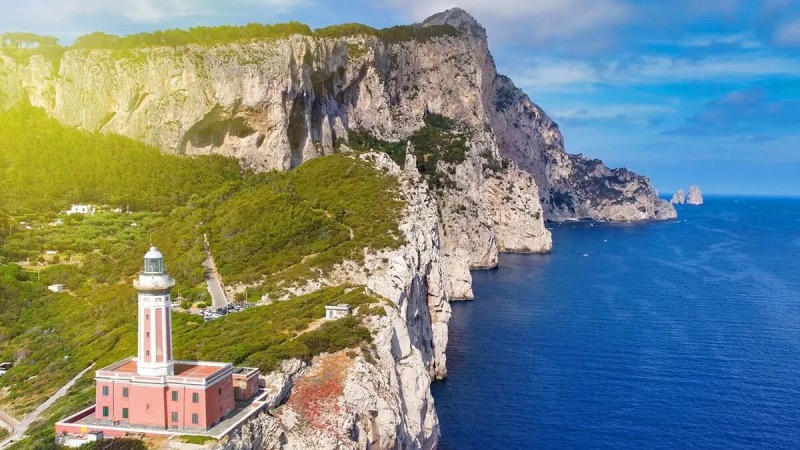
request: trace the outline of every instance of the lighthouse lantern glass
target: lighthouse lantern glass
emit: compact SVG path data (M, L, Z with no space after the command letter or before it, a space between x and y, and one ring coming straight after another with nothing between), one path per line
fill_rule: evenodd
M145 273L158 274L163 273L163 259L157 258L151 259L147 258L149 259L145 259L145 265L144 269Z

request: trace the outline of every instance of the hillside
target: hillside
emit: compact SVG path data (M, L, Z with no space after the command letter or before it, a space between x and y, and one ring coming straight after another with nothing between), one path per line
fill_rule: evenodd
M454 8L418 24L377 30L355 23L316 30L297 24L176 30L119 37L95 34L77 40L75 46L54 51L50 42L30 51L7 46L1 48L0 108L26 97L63 123L93 131L124 135L178 154L220 154L234 157L253 170L290 169L316 157L333 153L344 143L391 142L395 154L426 127L425 118L435 114L457 123L467 151L463 158L437 161L428 178L435 187L442 218L444 264L451 275L447 290L452 298L471 298L469 268L495 267L501 251L548 252L553 244L543 222L582 219L621 221L661 220L675 218L674 208L659 199L649 180L625 169L610 169L600 161L567 153L558 126L508 78L498 74L482 27L464 11Z
M20 418L92 361L101 366L135 353L136 294L130 282L150 241L157 244L167 256L170 271L178 280L175 293L193 302L204 300L202 236L207 233L225 278L252 282L251 301L259 301L258 291L278 298L283 289L329 272L346 261L364 261L364 250L396 249L405 243L396 216L406 207L396 179L354 154L323 157L290 173L242 173L235 161L212 155L193 158L165 155L146 145L116 136L85 133L65 127L35 108L22 106L1 113L0 186L6 194L1 210L6 219L0 243L0 360L17 360L17 366L0 379L0 408ZM284 359L310 360L316 355L353 347L360 356L374 360L368 345L375 331L367 327L368 315L385 316L392 303L346 284L320 288L301 296L287 295L286 301L258 306L207 324L198 315L175 314L175 347L177 358L219 360L255 365L267 372L275 370ZM33 436L13 448L50 448L53 421L92 402L94 388L89 374L66 397L58 402L32 430ZM324 304L347 303L363 312L357 316L311 328L311 323L324 317ZM57 212L76 200L110 205L108 210L77 219ZM50 283L65 283L69 293L54 294L45 288ZM110 212L115 204L131 208L133 212ZM58 251L57 256L45 255L45 249Z
M137 258L150 237L164 248L188 306L205 301L199 271L205 234L231 296L263 305L212 327L181 317L181 352L228 358L274 369L283 358L299 357L270 376L276 385L275 413L261 416L227 448L247 447L245 436L256 436L269 448L334 448L345 444L359 448L435 448L440 430L429 387L431 380L445 377L450 300L473 298L470 269L497 267L499 252L547 253L554 245L545 221L580 220L641 221L674 219L676 210L660 199L648 179L623 168L611 170L600 161L567 153L559 127L508 78L497 73L484 28L463 10L451 9L417 24L378 30L354 23L314 30L299 23L171 30L122 36L92 33L63 48L50 38L16 34L0 36L0 105L12 122L22 117L4 136L15 143L0 162L0 170L22 174L6 180L9 196L5 206L4 257L22 267L9 279L13 289L42 289L32 272L42 263L43 276L67 280L76 295L89 297L88 306L105 304L93 295L123 296ZM338 328L321 330L331 338L307 340L298 336L319 312L319 300L347 296L366 307L349 335ZM55 212L74 201L91 201L125 209L133 204L137 227L106 214L68 224L63 233L45 227ZM337 405L326 412L307 406L321 367L331 367L337 378L322 401ZM27 330L62 333L52 322L15 329L9 318L12 335L4 354L38 342ZM102 328L95 337L115 354L128 350L120 336ZM81 365L70 358L53 365L53 385ZM42 245L68 252L72 264L41 257ZM86 342L89 323L77 321L87 329L63 342ZM0 401L23 412L31 407L10 397ZM232 344L213 342L205 329L224 334ZM35 184L50 170L56 174L55 183ZM288 315L275 302L281 300L298 307ZM289 322L285 328L272 327L277 317ZM263 322L267 337L252 331ZM298 396L287 395L296 380ZM22 221L36 224L28 231Z

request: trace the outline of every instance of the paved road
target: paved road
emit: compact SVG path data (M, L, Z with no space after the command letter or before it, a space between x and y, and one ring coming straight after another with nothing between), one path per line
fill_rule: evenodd
M229 302L222 287L221 278L218 273L208 244L207 236L204 236L206 257L203 266L205 270L204 274L206 281L208 290L212 298L212 305L215 309L227 306Z
M213 307L218 308L229 305L227 299L221 284L219 280L219 276L214 267L213 263L209 256L203 264L205 271L205 276L208 290L211 295Z
M41 414L60 398L64 396L71 387L85 374L94 366L94 362L91 365L82 371L60 389L52 396L38 407L21 421L15 428L11 436L4 441L0 442L0 449L4 448L13 443L23 438L29 427Z

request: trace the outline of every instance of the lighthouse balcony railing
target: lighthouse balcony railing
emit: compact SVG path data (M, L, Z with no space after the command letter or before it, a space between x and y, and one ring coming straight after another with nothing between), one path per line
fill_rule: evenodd
M155 275L151 274L141 273L138 279L134 279L134 287L139 290L158 290L171 288L175 286L176 282L171 276L164 274Z

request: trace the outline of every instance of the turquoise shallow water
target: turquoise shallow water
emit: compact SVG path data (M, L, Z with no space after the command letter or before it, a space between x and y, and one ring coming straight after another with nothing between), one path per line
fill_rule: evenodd
M449 379L432 386L442 428L444 449L685 448L720 449L753 448L800 448L800 199L711 197L703 207L679 207L680 221L632 226L575 224L553 225L555 248L552 255L502 255L499 270L474 272L476 301L454 304L448 353Z

